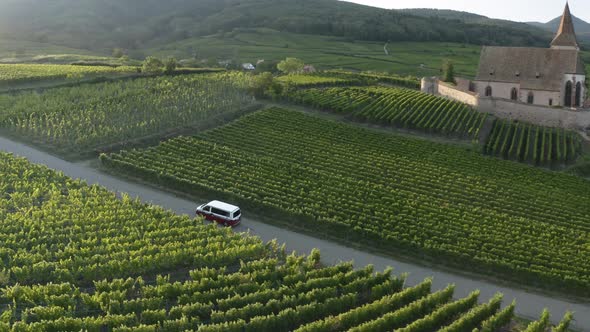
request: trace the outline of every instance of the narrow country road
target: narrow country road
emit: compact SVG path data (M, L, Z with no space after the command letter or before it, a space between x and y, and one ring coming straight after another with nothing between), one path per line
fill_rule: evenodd
M517 314L525 318L536 319L545 307L551 311L553 323L557 323L567 310L574 311L576 320L573 327L578 330L590 331L590 303L579 304L566 300L554 298L521 290L500 286L492 283L420 266L397 261L393 259L372 254L353 249L328 241L318 239L245 218L237 231L248 231L266 241L276 239L281 243L286 243L289 251L294 250L301 253L307 253L314 248L320 249L324 263L336 263L340 261L354 261L356 266L360 267L369 264L374 264L377 270L382 270L389 266L394 267L396 273L409 272L408 285L413 285L428 277L434 277L434 289L440 289L450 283L456 284L456 297L464 296L474 289L481 289L480 299L485 302L497 292L503 293L505 297L504 304L517 299ZM179 214L193 214L195 203L175 196L171 194L141 185L127 182L105 174L89 166L65 161L25 145L0 137L0 149L26 158L33 163L43 164L53 169L60 171L70 177L84 180L90 184L99 184L115 192L125 192L147 203L152 203L171 210Z

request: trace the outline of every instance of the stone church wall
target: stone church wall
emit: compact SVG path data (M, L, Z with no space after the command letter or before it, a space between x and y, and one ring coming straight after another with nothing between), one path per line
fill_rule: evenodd
M475 82L476 91L483 90L481 95L475 92L463 91L455 86L441 82L434 78L424 78L422 82L422 92L439 95L468 104L480 112L488 113L504 119L521 121L544 126L565 128L576 130L585 130L590 127L590 110L576 111L555 107L543 106L549 104L549 99L553 99L553 103L557 106L560 97L559 93L551 92L534 91L536 104L543 103L544 105L527 104L528 90L519 91L519 103L509 100L512 84L492 83L492 98L483 96L488 82ZM499 97L506 94L507 98Z
M485 96L485 90L489 85L492 89L492 97L497 98L510 99L512 90L513 87L519 89L519 85L514 83L489 82L478 81L474 81L473 83L475 87L475 91L481 96ZM525 99L526 101L526 96L522 96L519 90L519 100Z
M506 119L522 121L544 126L557 127L578 130L584 130L590 126L590 111L573 111L564 109L517 103L496 98L485 98L481 97L479 101L478 111L492 114L498 117Z
M464 91L457 89L451 85L445 83L439 82L438 91L439 95L447 97L464 103L470 105L474 107L478 107L478 95L472 92Z

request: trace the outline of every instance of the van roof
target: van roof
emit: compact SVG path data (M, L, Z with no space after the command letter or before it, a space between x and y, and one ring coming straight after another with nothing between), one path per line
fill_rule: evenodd
M220 201L214 200L216 201L212 201L207 204L208 205L215 208L225 211L229 212L233 212L240 209L239 208L239 207L226 203Z

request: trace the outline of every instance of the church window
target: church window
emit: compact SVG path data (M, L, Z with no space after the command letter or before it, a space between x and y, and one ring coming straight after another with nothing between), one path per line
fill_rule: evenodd
M533 104L534 102L534 96L533 92L529 92L527 100L528 105L529 104Z
M549 106L553 106L553 100L551 97L549 100Z
M512 88L511 93L511 100L515 101L518 100L518 89L516 88Z
M485 90L485 96L487 97L491 97L492 95L492 88L491 86L487 86Z

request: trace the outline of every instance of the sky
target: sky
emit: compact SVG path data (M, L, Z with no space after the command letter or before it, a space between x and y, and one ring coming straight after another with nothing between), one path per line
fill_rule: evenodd
M505 19L513 21L526 22L530 21L547 22L562 14L565 4L565 0L495 0L491 1L487 0L349 0L347 1L378 7L391 9L414 8L428 8L449 9L470 12L494 18ZM572 14L590 23L590 0L570 0L569 3Z

